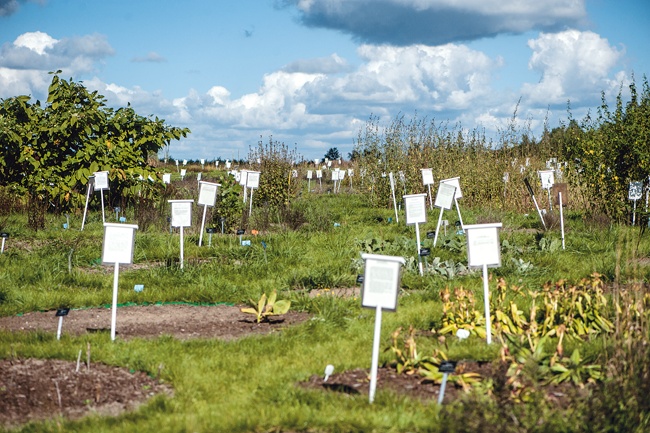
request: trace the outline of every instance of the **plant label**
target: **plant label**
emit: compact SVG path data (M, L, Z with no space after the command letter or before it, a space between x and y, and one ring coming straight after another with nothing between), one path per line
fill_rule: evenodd
M232 165L230 161L226 161L225 163L227 171L228 170L231 168L231 164Z
M104 223L104 236L102 258L102 264L131 264L133 260L133 256L135 236L135 232L139 226L133 225L109 223Z
M429 239L433 239L435 236L435 231L429 231L426 233L426 237Z
M448 210L452 208L454 200L454 196L456 191L456 187L452 183L440 182L434 206L444 209Z
M211 234L217 233L217 229L214 227L207 227L206 229L206 233Z
M628 197L629 200L638 200L642 198L643 185L643 181L637 181L635 182L630 182L629 186Z
M434 180L432 170L431 168L427 168L425 169L421 169L423 184L425 186L434 184Z
M307 173L307 179L311 180L313 175L313 171L312 170L308 170Z
M401 266L405 265L405 260L401 257L370 254L362 254L365 263L362 293L362 306L369 308L378 308L395 311L397 307L397 301L401 272Z
M468 249L468 266L473 268L486 266L491 267L497 267L501 265L501 258L499 236L498 229L502 227L502 223L494 223L492 224L485 224L465 225L464 229L466 233Z
M246 187L251 188L258 188L259 186L260 172L256 172L252 171L248 173L246 183Z
M338 181L339 179L339 171L337 170L335 170L331 172L331 180L334 181Z
M554 170L543 170L538 172L541 182L543 190L544 189L549 189L553 186L554 182Z
M245 234L245 229L238 229L236 232L236 234L240 236L244 234Z
M184 178L186 174L187 170L186 169L182 169L181 168L180 173L181 178Z
M242 246L249 246L251 245L251 241L249 240L242 240L241 243Z
M134 291L138 293L142 292L144 289L144 285L142 284L135 284L134 287Z
M248 170L242 170L238 173L240 173L239 178L237 179L240 185L245 187L246 185L248 173Z
M364 278L364 276L360 274L358 274L356 278L356 283L359 284L363 284Z
M56 312L55 317L60 317L67 316L69 313L70 309L68 308L58 308Z
M430 254L430 248L420 248L419 255L422 257L429 256Z
M347 171L348 177L353 177L354 173L354 170L352 169L348 169Z
M191 226L192 218L192 205L195 200L167 200L172 204L171 213L172 214L171 225L173 227L187 227Z
M426 223L427 219L426 210L426 200L427 194L415 194L411 195L407 195L403 196L406 214L406 224L409 225L424 223Z
M202 181L199 181L199 190L198 205L201 205L214 207L216 202L216 196L218 188L220 184Z
M462 198L462 193L459 180L460 179L459 177L455 177L455 178L446 179L439 182L449 184L455 186L455 194L454 199L458 199Z
M320 169L316 171L316 178L321 179L322 177L322 169L321 171Z
M164 173L163 176L163 183L168 184L172 183L171 182L171 174L169 173Z
M95 172L94 175L94 189L95 191L102 190L108 190L109 188L108 171L101 171L99 172Z

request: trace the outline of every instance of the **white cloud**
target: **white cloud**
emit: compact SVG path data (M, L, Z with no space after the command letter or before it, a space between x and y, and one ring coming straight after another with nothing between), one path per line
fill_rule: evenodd
M529 68L540 73L540 81L536 84L523 84L522 91L531 103L546 104L553 104L564 103L569 99L576 101L587 98L598 98L601 91L605 91L620 85L621 81L612 80L610 73L625 52L611 46L607 40L590 31L582 32L575 30L568 30L554 34L542 34L536 39L529 40L528 45L533 52L529 62Z

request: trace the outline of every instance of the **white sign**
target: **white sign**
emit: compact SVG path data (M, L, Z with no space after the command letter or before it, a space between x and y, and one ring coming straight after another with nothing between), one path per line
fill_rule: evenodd
M495 223L491 224L485 224L465 225L463 228L466 233L468 249L468 267L482 267L486 265L489 267L497 267L501 265L501 257L499 236L498 229L502 227L502 223Z
M164 173L163 176L163 182L166 184L170 184L171 182L171 174L169 173Z
M554 182L554 170L544 170L538 172L541 182L543 190L544 189L549 189L553 186Z
M421 169L422 177L423 181L423 185L430 185L434 184L434 180L432 170L431 168L427 168L425 169Z
M101 190L105 190L109 189L108 171L100 171L94 173L95 180L94 181L94 190L96 191Z
M643 182L639 181L635 181L637 182L630 182L629 186L628 197L629 200L638 200L642 198L643 184Z
M322 178L322 169L321 171L320 169L316 171L316 176L318 179Z
M313 173L313 171L312 170L308 170L307 173L307 179L312 179Z
M211 206L211 207L215 206L217 190L220 184L213 183L201 181L199 184L199 195L197 205Z
M335 170L331 172L331 180L334 181L338 181L339 179L339 170Z
M226 161L225 163L227 171L228 170L231 168L231 163L230 161Z
M202 173L200 171L197 175L197 181L201 181L202 177Z
M353 177L354 175L354 169L348 169L347 172L349 177Z
M248 170L241 170L240 174L239 179L237 179L240 185L245 186L247 185L247 182Z
M370 308L379 308L395 311L397 307L397 301L399 286L401 266L405 264L405 260L401 257L387 256L371 254L361 254L365 262L364 279L362 293L362 306Z
M426 223L427 219L426 210L426 200L427 194L415 194L413 195L407 195L403 196L405 204L406 218L406 224L409 225L424 223Z
M459 199L462 198L462 192L460 186L459 180L460 178L458 177L454 177L456 178L453 178L442 180L439 182L450 184L455 186L455 199Z
M450 183L446 183L440 182L434 205L437 207L444 209L451 209L453 205L454 196L456 191L456 187Z
M133 260L133 256L135 235L135 231L139 227L136 225L121 224L109 223L104 223L104 236L102 258L103 264L131 264Z
M248 172L246 184L246 187L251 188L259 188L259 186L260 172Z
M181 178L185 178L184 177L186 174L186 169L182 169L181 168L180 173Z
M171 227L187 227L191 226L192 222L191 213L194 200L168 200L172 206L171 212L172 216Z
M339 180L344 180L346 172L345 170L340 170L339 173Z

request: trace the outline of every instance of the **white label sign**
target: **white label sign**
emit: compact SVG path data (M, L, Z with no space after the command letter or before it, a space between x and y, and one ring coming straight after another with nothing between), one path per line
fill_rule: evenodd
M468 267L481 267L486 264L489 267L497 267L501 265L500 243L498 229L502 227L502 223L496 223L492 224L483 224L467 225L463 226L467 237L468 253Z
M426 212L426 200L427 194L416 194L412 195L407 195L403 196L405 204L406 218L406 224L409 225L426 223L427 219Z
M642 198L643 182L639 181L635 181L637 182L631 182L629 185L628 199L631 200L638 200Z
M163 176L163 182L166 184L170 184L171 182L171 174L169 173L164 173Z
M425 169L421 169L422 177L423 181L423 185L430 185L434 184L434 180L432 170L431 168L427 168Z
M241 170L240 175L238 180L239 184L243 186L247 186L247 182L248 170Z
M307 173L307 179L312 179L313 173L313 171L312 170L308 170Z
M248 172L246 184L246 187L251 188L258 188L259 186L260 172Z
M316 176L318 179L322 178L322 169L321 171L320 169L316 171Z
M133 256L135 235L135 231L139 227L135 225L119 224L109 223L104 223L104 236L102 256L102 260L103 264L131 264L133 260Z
M452 209L454 197L456 188L453 184L440 182L434 205L437 207L444 209Z
M182 178L185 177L186 173L186 169L181 169L180 172L180 174Z
M335 170L331 172L331 180L334 181L338 181L339 179L339 171L337 170Z
M362 294L362 307L375 308L380 307L388 310L395 311L397 307L397 301L399 286L401 266L405 264L405 260L401 257L388 256L369 254L362 254L362 257L365 261L364 280Z
M101 171L99 172L95 172L94 175L95 178L94 183L94 190L96 191L101 190L105 190L109 189L108 171Z
M549 189L553 186L554 182L554 170L543 170L545 171L540 171L538 172L539 174L543 190L544 189Z
M217 191L219 184L201 181L199 184L199 190L198 205L211 206L211 207L215 206L216 201L216 197Z
M172 216L171 227L187 227L191 226L191 220L192 208L193 200L168 200L172 205L171 214L172 212Z
M454 185L456 189L455 192L455 198L458 199L462 198L462 192L460 186L459 180L460 178L458 177L454 177L456 178L453 178L442 180L439 182Z

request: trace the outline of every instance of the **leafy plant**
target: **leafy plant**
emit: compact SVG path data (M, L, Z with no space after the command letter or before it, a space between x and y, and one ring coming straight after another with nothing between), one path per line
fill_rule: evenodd
M282 315L287 313L290 309L291 301L287 300L277 300L277 292L275 289L268 298L265 292L257 302L250 300L251 307L240 308L243 313L252 314L256 316L257 323L261 323L263 321L268 321L270 316Z

